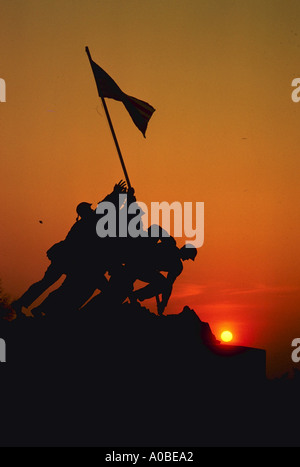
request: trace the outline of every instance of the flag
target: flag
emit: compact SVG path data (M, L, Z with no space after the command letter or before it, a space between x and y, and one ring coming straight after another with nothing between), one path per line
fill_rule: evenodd
M135 124L145 137L145 133L147 128L148 123L155 109L148 103L136 98L130 96L124 93L110 76L98 65L90 58L90 60L97 87L99 96L105 98L110 98L122 102L126 108Z

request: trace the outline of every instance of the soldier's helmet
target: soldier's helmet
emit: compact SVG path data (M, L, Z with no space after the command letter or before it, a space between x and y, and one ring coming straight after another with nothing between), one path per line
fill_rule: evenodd
M195 246L191 244L185 244L180 250L182 259L186 260L190 259L194 261L197 255L197 250Z
M77 206L76 211L78 215L77 219L77 221L79 217L83 218L91 213L91 209L92 203L82 202Z

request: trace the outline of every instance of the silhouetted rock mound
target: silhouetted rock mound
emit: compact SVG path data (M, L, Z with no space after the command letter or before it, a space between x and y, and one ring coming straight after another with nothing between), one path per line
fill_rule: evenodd
M276 398L270 396L265 376L265 354L263 350L223 345L216 339L207 323L201 321L194 311L186 306L180 314L159 317L140 305L124 304L117 307L104 303L100 293L79 311L69 310L67 306L49 310L39 318L26 318L4 323L0 335L7 340L7 362L2 373L1 397L5 404L1 415L5 429L1 436L0 445L23 446L184 446L263 445L278 442L279 431L269 421ZM221 420L226 418L226 426Z
M101 293L79 311L68 310L66 306L60 310L42 309L47 312L38 318L25 318L12 323L10 333L15 338L18 334L18 345L12 345L11 360L17 364L24 360L32 363L53 360L54 354L58 366L67 358L77 361L83 360L100 364L113 368L120 365L128 371L146 373L154 367L156 374L166 374L166 365L186 374L186 379L201 380L201 384L209 385L214 381L226 383L249 383L254 384L265 378L266 364L265 351L257 349L220 344L213 334L208 323L201 321L195 312L186 305L180 314L158 316L139 304L125 303L112 308L110 304L103 302ZM20 343L24 340L22 350L20 353ZM173 377L168 374L168 380Z

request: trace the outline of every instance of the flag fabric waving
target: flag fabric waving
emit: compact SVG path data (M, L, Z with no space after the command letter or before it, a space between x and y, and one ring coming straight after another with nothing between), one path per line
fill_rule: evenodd
M105 98L110 98L122 102L126 108L135 124L145 137L145 133L147 128L148 123L155 109L148 103L130 96L124 93L110 76L98 65L90 58L90 60L97 87L99 96Z

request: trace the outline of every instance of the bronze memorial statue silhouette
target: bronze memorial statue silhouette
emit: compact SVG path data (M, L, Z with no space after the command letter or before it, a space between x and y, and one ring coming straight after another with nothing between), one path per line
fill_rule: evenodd
M159 315L163 314L171 295L174 281L183 272L183 261L190 259L194 260L197 254L196 248L191 245L186 245L181 248L177 247L175 239L168 234L162 227L155 225L150 226L147 230L140 230L140 237L119 236L118 221L116 228L117 235L112 237L108 236L102 238L97 235L96 226L100 218L105 216L93 210L90 203L82 202L76 207L77 219L65 239L53 245L47 252L50 264L41 280L31 285L25 293L10 305L20 317L24 317L22 308L29 308L35 301L65 274L65 280L56 290L52 291L42 303L32 310L32 314L37 316L63 304L65 309L78 309L91 298L95 291L101 291L103 298L112 303L121 304L127 299L132 303L155 297L157 301L157 310ZM117 212L121 209L127 209L134 203L139 208L135 197L133 188L127 189L125 181L120 181L114 188L98 205L105 202L112 203ZM134 283L139 280L148 284L140 289L134 291ZM142 212L141 208L136 217L136 223L141 222ZM132 216L129 212L126 217L127 229ZM120 195L125 195L126 204L120 202ZM167 272L166 278L162 273Z

